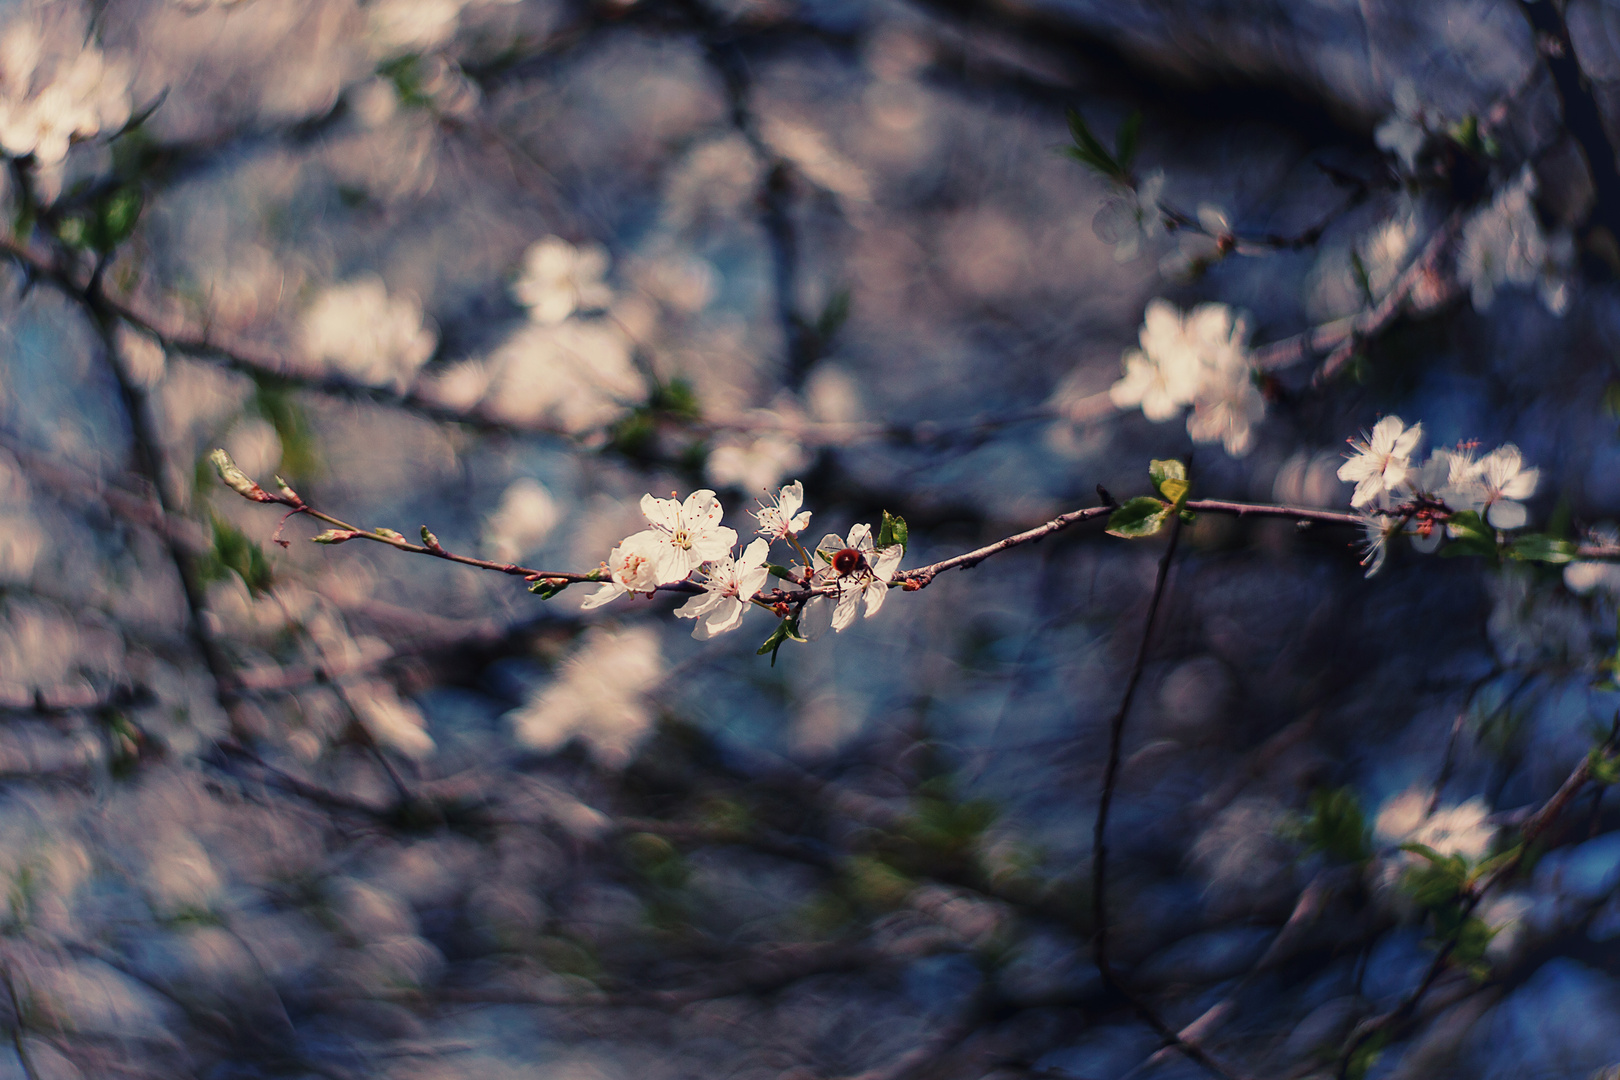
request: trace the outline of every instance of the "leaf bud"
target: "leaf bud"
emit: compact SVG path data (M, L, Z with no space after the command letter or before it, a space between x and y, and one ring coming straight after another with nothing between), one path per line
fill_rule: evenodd
M244 472L240 469L223 448L213 450L209 458L224 483L240 495L251 500L261 502L273 502L277 499L266 492Z

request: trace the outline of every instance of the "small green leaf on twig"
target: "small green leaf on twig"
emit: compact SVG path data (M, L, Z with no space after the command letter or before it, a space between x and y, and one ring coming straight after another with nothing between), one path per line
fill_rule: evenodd
M876 547L881 548L896 545L905 546L909 538L909 530L904 518L892 515L886 509L883 514L879 535L876 542Z
M1168 521L1172 507L1159 499L1143 496L1131 499L1110 516L1106 532L1111 535L1129 539L1141 538L1153 535L1162 529Z
M768 563L766 568L771 575L779 579L795 583L797 583L799 579L791 569L774 563Z
M544 600L552 598L568 587L570 583L565 579L543 577L529 584L529 591Z
M802 643L809 640L798 633L797 618L792 615L783 619L773 633L756 651L756 655L764 655L768 652L771 657L771 666L774 667L777 653L783 643L789 640Z
M1174 459L1155 459L1150 462L1150 477L1155 487L1165 499L1179 509L1185 501L1190 490L1190 485L1184 463Z
M1574 559L1576 551L1576 544L1569 540L1559 539L1546 534L1529 534L1517 538L1509 547L1509 553L1514 559L1556 564L1568 563Z

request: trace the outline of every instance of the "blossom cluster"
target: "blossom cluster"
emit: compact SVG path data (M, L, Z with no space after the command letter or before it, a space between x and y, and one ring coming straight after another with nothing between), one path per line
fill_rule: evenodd
M44 167L61 165L71 143L123 125L130 116L129 72L127 63L107 60L99 49L86 43L71 55L55 54L38 26L32 20L17 19L0 35L0 149L17 158L32 155Z
M1224 304L1206 303L1183 314L1167 301L1155 298L1147 307L1137 349L1128 350L1123 357L1126 375L1110 388L1110 400L1119 408L1140 407L1148 419L1160 422L1179 416L1183 407L1192 406L1186 428L1197 443L1221 443L1229 454L1240 457L1253 447L1254 426L1264 417L1265 404L1257 386L1246 340L1249 331L1245 320Z
M1354 452L1338 471L1338 479L1357 484L1350 505L1363 513L1366 535L1364 564L1369 578L1383 566L1390 538L1408 532L1418 550L1434 551L1447 536L1457 537L1463 527L1458 515L1475 514L1480 523L1496 530L1520 529L1529 519L1523 501L1533 495L1539 480L1539 469L1525 467L1520 449L1510 442L1476 458L1475 447L1436 448L1425 461L1417 457L1423 435L1421 422L1408 427L1398 416L1386 416L1361 440L1350 440Z
M676 611L678 617L699 620L692 635L702 641L737 628L751 603L759 603L791 621L790 629L811 640L828 630L843 631L863 606L868 618L880 610L904 552L904 543L875 540L870 524L855 524L844 538L829 532L818 544L813 558L798 538L809 526L811 512L803 509L803 484L796 480L780 489L773 501L754 512L758 535L738 554L738 532L722 523L725 512L713 490L697 490L681 501L645 495L640 505L650 527L628 536L612 549L604 568L609 577L581 606L592 610L629 593L652 593L662 586L692 580L704 590ZM767 604L758 597L772 573L800 587L775 604ZM768 561L772 544L788 543L803 561L798 570L775 567Z

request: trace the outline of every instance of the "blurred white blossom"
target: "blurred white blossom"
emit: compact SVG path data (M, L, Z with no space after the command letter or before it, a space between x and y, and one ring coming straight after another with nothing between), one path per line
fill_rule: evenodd
M1572 241L1563 234L1551 241L1544 236L1531 201L1536 189L1536 178L1528 164L1514 181L1496 192L1490 204L1474 214L1463 226L1457 269L1460 281L1470 288L1475 310L1488 310L1497 289L1507 283L1524 287L1536 285L1544 305L1555 314L1563 313L1568 301L1568 269L1574 258Z
M716 486L737 488L745 491L760 491L777 485L784 476L801 469L809 463L809 455L800 443L784 434L773 432L742 440L724 442L710 452L705 467L706 475Z
M1476 797L1458 805L1428 813L1432 792L1424 788L1412 788L1388 800L1380 810L1374 826L1375 837L1385 845L1421 844L1441 855L1461 855L1471 863L1477 863L1488 851L1498 829L1487 821L1491 810L1482 797Z
M1118 188L1093 218L1093 229L1099 239L1114 246L1114 259L1119 262L1127 262L1137 257L1143 244L1164 233L1162 215L1158 205L1164 186L1163 170L1154 170L1143 178L1135 188Z
M345 684L344 696L367 731L379 744L414 759L423 759L434 754L435 742L426 730L426 721L419 709L412 703L400 696L389 683L376 679L364 679Z
M1223 304L1203 304L1184 314L1166 301L1157 298L1148 304L1139 337L1140 347L1124 353L1125 375L1110 388L1110 399L1117 408L1141 407L1145 416L1157 422L1175 417L1184 405L1195 407L1187 422L1189 434L1197 443L1221 442L1229 454L1240 457L1253 446L1253 427L1264 417L1264 400L1254 382L1246 341L1248 324Z
M646 400L647 386L631 362L630 345L623 332L608 322L570 320L557 325L526 324L489 356L487 366L488 381L481 408L495 418L516 423L551 421L570 433L581 433L604 426L619 417L627 406Z
M496 511L485 522L484 541L492 559L502 562L515 562L540 546L554 529L560 517L560 510L548 489L536 479L524 477L512 482L505 490Z
M522 271L512 287L513 295L527 310L535 322L548 325L562 322L575 312L604 308L612 302L614 292L601 280L608 267L609 257L605 248L596 244L576 246L557 236L547 236L529 247L525 253Z
M579 737L599 763L610 768L623 768L652 727L653 715L643 695L659 681L663 667L657 632L648 627L613 630L598 627L588 631L579 650L562 664L555 680L537 690L523 707L508 714L517 740L543 753L560 749L570 738Z
M1375 129L1375 142L1382 149L1397 156L1408 174L1415 170L1416 160L1436 122L1435 117L1421 105L1415 85L1408 79L1401 79L1396 82L1393 92L1395 112Z
M694 627L693 637L704 641L738 627L750 603L750 598L763 587L769 574L766 565L769 553L769 541L757 537L744 550L740 557L733 559L729 553L709 565L702 595L689 600L676 611L677 617L702 620Z
M405 391L436 348L436 332L425 324L423 310L415 297L405 293L390 296L381 278L371 274L325 289L303 315L302 334L305 352L361 383Z
M108 61L100 50L78 38L72 54L52 47L35 23L26 16L15 18L0 36L0 148L17 158L32 154L43 166L55 166L64 160L70 143L123 125L130 117L129 71L123 61Z

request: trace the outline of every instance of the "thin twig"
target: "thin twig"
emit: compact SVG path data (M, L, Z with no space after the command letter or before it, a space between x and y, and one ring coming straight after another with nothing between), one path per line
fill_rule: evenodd
M1091 877L1093 934L1092 945L1093 961L1109 989L1122 997L1167 1044L1177 1049L1223 1080L1236 1080L1237 1074L1213 1057L1197 1043L1186 1039L1149 1005L1125 987L1112 968L1108 955L1107 856L1106 831L1120 770L1122 744L1126 721L1144 672L1159 611L1166 591L1170 568L1179 543L1183 519L1178 515L1172 516L1169 541L1159 565L1140 642L1119 708L1110 721L1108 755L1093 833L1092 873Z

